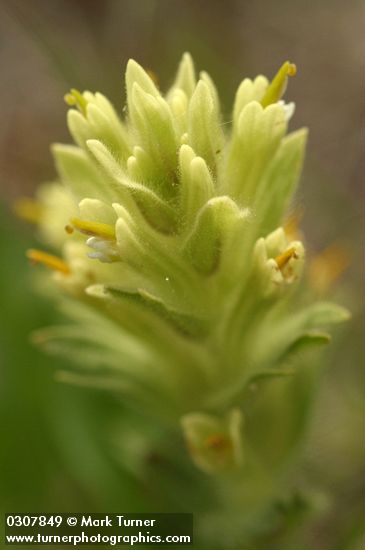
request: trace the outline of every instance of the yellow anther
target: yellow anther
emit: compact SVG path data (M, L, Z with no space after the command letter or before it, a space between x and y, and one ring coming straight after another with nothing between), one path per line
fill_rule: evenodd
M295 76L297 73L297 68L295 64L293 63L289 63L289 65L287 69L287 75L293 77L291 76Z
M29 249L26 253L26 255L32 263L45 265L47 267L55 271L61 272L65 275L70 275L71 271L67 263L63 259L59 257L45 252L40 250L33 249Z
M87 101L84 97L81 92L80 92L76 89L73 88L64 97L65 102L70 106L74 106L77 107L80 112L85 116L86 116Z
M296 250L293 246L275 258L275 263L276 261L278 267L282 272L282 270L288 263L292 258L298 258Z
M271 104L275 103L281 99L285 92L287 85L288 76L295 76L297 72L296 65L287 61L281 66L281 67L269 85L266 91L264 96L261 101L262 106L266 107Z
M40 203L30 198L23 197L17 200L14 205L14 210L17 215L21 218L29 222L34 223L38 223L41 218L43 209Z
M72 218L70 221L71 226L78 230L82 233L91 236L99 237L108 240L115 240L115 226L103 223L82 220L78 218Z

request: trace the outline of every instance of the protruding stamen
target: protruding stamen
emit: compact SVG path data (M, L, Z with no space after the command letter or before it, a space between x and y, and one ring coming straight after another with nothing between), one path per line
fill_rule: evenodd
M14 210L17 215L21 218L29 222L33 223L37 223L40 221L43 209L40 203L30 198L24 197L17 200L14 205Z
M281 67L269 85L261 102L262 106L266 107L271 104L275 103L281 99L285 92L287 86L288 76L295 76L297 71L296 65L287 61L281 66Z
M76 89L73 88L64 97L65 102L70 106L76 106L81 113L86 117L87 112L86 111L87 105L87 101L84 97L81 92Z
M32 263L38 264L42 264L51 269L62 273L65 275L70 275L71 271L67 263L63 259L59 257L45 252L40 250L30 249L25 253Z
M281 254L276 257L275 260L280 271L284 270L283 269L288 263L292 258L298 258L297 253L295 248L293 246Z
M108 240L115 240L115 226L103 223L82 220L78 218L72 218L70 221L71 225L80 232L89 236L93 236Z

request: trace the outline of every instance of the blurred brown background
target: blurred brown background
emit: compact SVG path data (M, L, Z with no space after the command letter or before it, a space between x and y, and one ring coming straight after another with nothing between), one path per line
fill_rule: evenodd
M62 98L70 87L99 90L109 96L121 112L124 103L123 74L126 61L132 57L155 72L163 89L168 86L182 52L187 50L192 53L198 69L206 69L214 78L220 91L227 121L235 89L243 77L262 73L271 77L284 60L289 59L298 65L298 74L290 83L286 97L296 102L296 112L292 127L309 126L310 138L306 165L296 203L305 206L303 222L309 249L314 254L331 244L340 242L351 258L351 265L329 293L353 311L353 319L338 337L330 352L330 367L326 373L322 392L319 397L309 453L317 468L313 470L315 482L328 488L336 495L336 503L323 524L315 528L313 538L320 548L331 548L337 516L344 519L343 531L359 529L365 510L365 341L363 337L365 325L364 290L365 260L364 224L365 196L365 0L278 0L274 2L257 0L2 0L0 11L1 118L0 135L0 183L1 201L8 206L19 196L31 194L38 183L52 179L55 174L48 146L53 141L69 141L65 120L66 107ZM12 300L13 271L5 265L25 268L22 252L26 244L25 228L11 219L6 206L2 220L2 278L9 314L4 332L9 347L22 344L30 330L48 319L49 313L41 313L37 302L37 318L31 317L19 328L24 309L33 305L19 281L17 311ZM12 385L15 406L19 405L19 387ZM8 352L2 353L9 363L18 361ZM23 372L25 362L19 359L19 377ZM18 334L15 340L11 322L17 324ZM37 370L40 380L47 370ZM24 357L32 353L25 345ZM9 435L9 446L15 442Z

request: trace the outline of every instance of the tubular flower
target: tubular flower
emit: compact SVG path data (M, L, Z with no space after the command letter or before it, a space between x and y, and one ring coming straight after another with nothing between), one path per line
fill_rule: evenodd
M286 234L283 223L301 172L307 131L303 129L288 133L288 124L295 107L282 101L288 78L297 72L294 65L286 61L270 83L264 76L243 80L237 91L228 125L222 117L218 94L212 79L204 72L196 75L190 54L184 54L172 87L163 96L153 80L133 59L126 68L126 115L123 120L103 94L72 90L65 98L69 106L68 127L76 145L54 145L52 149L60 182L42 190L38 203L40 230L47 243L56 247L51 254L33 250L28 253L31 260L53 269L55 281L62 287L63 305L75 323L45 330L36 336L46 347L66 353L84 366L82 372L67 375L78 380L116 388L147 411L154 409L181 428L196 466L210 473L243 466L246 459L250 418L245 419L247 389L261 377L297 376L291 367L294 354L305 345L329 340L322 327L347 319L347 312L339 306L321 302L308 306L300 282L305 260L304 245Z

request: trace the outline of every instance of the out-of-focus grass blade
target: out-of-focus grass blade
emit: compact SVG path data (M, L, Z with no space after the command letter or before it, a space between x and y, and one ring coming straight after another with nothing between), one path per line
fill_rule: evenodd
M37 46L41 53L50 60L50 64L56 75L66 82L68 86L83 87L86 82L90 84L94 74L97 73L98 59L93 59L93 67L92 71L87 69L88 63L80 64L77 61L77 57L74 57L75 47L65 47L65 32L58 29L56 25L52 23L46 15L44 11L37 10L32 3L19 2L14 1L5 4L3 9L16 25L22 29ZM87 26L80 17L77 17L77 24L82 26L80 29L80 35L83 36L88 32Z

